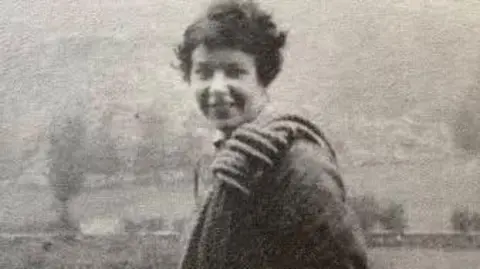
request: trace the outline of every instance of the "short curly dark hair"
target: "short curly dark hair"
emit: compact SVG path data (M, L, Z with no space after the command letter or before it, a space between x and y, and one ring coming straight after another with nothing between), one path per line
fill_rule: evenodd
M183 74L183 79L190 82L190 76L192 65L192 61L191 56L196 47L202 44L210 48L232 48L237 49L254 56L256 64L257 76L261 84L266 87L274 80L281 69L283 64L283 56L280 50L285 46L287 33L283 31L278 30L270 15L260 9L257 4L252 1L245 0L241 1L227 0L219 3L213 4L208 8L206 14L202 16L192 24L188 26L183 36L183 42L175 48L175 53L180 63L179 68Z

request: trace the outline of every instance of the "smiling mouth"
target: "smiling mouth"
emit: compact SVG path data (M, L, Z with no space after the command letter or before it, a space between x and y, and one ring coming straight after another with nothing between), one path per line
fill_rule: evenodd
M209 114L217 119L221 120L225 120L231 118L234 113L232 109L236 107L237 104L233 102L229 103L216 103L210 104L207 106L209 111Z
M230 103L218 103L208 104L208 107L211 108L217 109L218 107L218 109L227 108L231 108L236 106L236 103L232 102Z

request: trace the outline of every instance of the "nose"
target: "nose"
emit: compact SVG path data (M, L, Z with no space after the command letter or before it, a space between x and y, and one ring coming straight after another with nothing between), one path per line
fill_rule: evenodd
M219 94L224 95L224 94L228 94L229 90L227 84L227 80L223 72L219 72L221 71L219 70L214 73L212 78L210 90L213 95Z
M212 77L211 83L208 96L208 103L210 104L214 104L220 102L231 102L233 101L231 96L230 95L230 90L228 84L228 80L223 73L224 72L216 71Z

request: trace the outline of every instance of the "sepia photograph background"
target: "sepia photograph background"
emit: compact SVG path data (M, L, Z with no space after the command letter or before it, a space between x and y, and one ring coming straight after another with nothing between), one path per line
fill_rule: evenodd
M6 0L0 2L0 210L0 268L174 268L180 254L175 239L184 235L195 209L193 190L193 169L196 162L212 153L212 129L198 112L193 94L176 69L175 47L181 40L184 29L202 12L209 0L185 1L176 0L98 1L50 0L46 1ZM480 214L480 2L471 0L352 0L320 1L258 0L288 33L284 69L268 90L272 99L285 109L301 109L327 134L339 155L341 169L352 205L358 211L364 227L372 237L371 258L375 268L478 268ZM417 247L408 247L406 241L426 237L440 241L439 245L422 243ZM458 245L447 241L457 235L463 236Z

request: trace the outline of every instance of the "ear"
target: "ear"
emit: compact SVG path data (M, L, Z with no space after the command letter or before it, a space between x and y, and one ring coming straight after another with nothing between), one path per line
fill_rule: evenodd
M191 69L188 74L183 73L183 71L180 66L180 63L177 61L170 61L169 65L170 67L171 68L175 70L181 74L182 78L186 83L190 85Z

